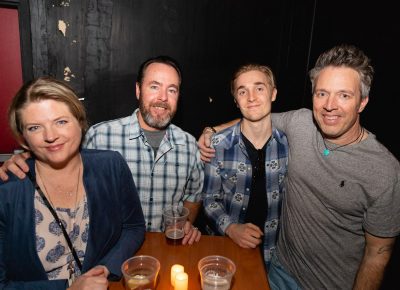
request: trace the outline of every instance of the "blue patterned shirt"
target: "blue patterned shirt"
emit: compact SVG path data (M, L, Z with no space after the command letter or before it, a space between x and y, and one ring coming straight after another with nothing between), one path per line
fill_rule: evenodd
M183 201L196 202L201 201L201 191L204 177L203 166L195 138L175 125L170 124L155 156L152 148L148 142L144 133L139 124L137 117L138 109L130 116L97 124L91 127L88 131L83 145L88 148L113 150L119 152L125 158L132 173L133 179L138 191L146 223L146 231L162 231L162 209L168 204L183 204Z
M47 207L39 193L35 190L34 202L35 206L36 248L38 255L49 280L62 279L68 279L69 285L73 284L71 278L75 279L82 274L74 258L60 227ZM89 213L86 194L76 208L55 208L57 214L64 226L82 264L84 262L85 255L89 233ZM70 272L69 267L73 267L73 277L70 277Z
M217 230L219 234L224 235L227 227L233 223L244 223L251 190L252 174L252 165L247 153L246 148L241 136L240 123L228 128L213 136L212 141L212 145L216 151L215 157L210 162L205 164L205 175L203 191L203 202L206 214L212 222L212 226ZM271 138L266 147L265 167L266 177L266 189L268 205L267 217L264 226L264 242L263 246L264 258L267 268L269 265L271 254L275 247L277 236L282 199L285 193L284 178L286 176L288 161L288 146L286 135L273 127Z

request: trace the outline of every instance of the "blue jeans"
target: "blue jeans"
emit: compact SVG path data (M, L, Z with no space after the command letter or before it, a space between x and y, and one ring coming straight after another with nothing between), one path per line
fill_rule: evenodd
M300 286L299 286L295 280L283 267L280 263L277 256L275 252L272 255L271 260L271 264L268 272L268 276L270 287L273 290L301 290Z

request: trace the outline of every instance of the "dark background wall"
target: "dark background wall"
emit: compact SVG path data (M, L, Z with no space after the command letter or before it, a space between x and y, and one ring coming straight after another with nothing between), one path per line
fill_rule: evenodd
M386 2L362 1L345 1L341 0L333 2L318 1L311 48L312 64L320 51L341 42L352 43L362 48L371 59L375 70L375 76L370 95L370 101L362 115L362 122L364 126L377 135L378 139L389 148L396 157L400 160L400 143L397 135L398 115L400 88L397 84L400 75L397 69L400 65L400 45L398 39L400 35L400 19L398 15L398 10L393 5Z
M134 88L137 68L144 59L161 54L166 54L175 57L183 66L184 78L179 110L174 122L197 137L206 124L215 124L229 120L239 115L229 92L229 80L232 72L237 66L246 62L259 62L270 65L276 74L278 81L278 99L274 105L273 111L282 111L311 106L310 86L307 73L321 52L339 43L345 42L359 46L372 58L376 73L367 109L362 115L363 124L379 138L399 160L400 148L394 129L399 92L396 82L400 60L396 53L400 47L396 40L400 32L400 22L395 14L397 10L389 4L381 5L358 0L351 1L285 0L281 1L241 0L204 0L200 1L172 0L147 1L143 0L84 0L80 1L40 0L20 1L24 9L29 11L31 41L25 50L30 52L24 66L32 68L31 76L52 75L62 79L66 77L84 100L92 124L130 114L137 105ZM65 36L58 28L59 20L66 24Z
M137 68L144 59L161 54L173 56L183 65L184 77L179 111L174 122L198 137L205 124L213 124L228 120L238 115L228 89L230 76L235 67L242 63L251 61L269 64L281 77L282 99L291 92L294 97L277 105L276 110L301 107L313 13L313 1L295 6L295 1L234 1L230 0L210 1L182 1L172 0L156 1L106 0L60 1L30 0L32 34L33 76L50 74L62 79L66 73L71 83L83 98L92 123L131 114L136 104L134 89ZM67 24L64 36L57 27L60 20ZM67 66L72 73L64 72Z
M279 1L255 0L203 0L199 1L179 0L84 0L78 1L60 0L15 1L20 11L22 54L24 80L43 75L52 75L69 81L82 97L92 124L102 121L128 115L137 107L134 88L137 68L142 61L151 56L166 54L179 59L184 73L182 90L178 113L173 122L197 137L205 125L221 123L239 116L229 91L229 78L235 67L246 62L258 62L270 65L276 74L278 82L278 98L273 108L276 112L311 106L310 84L307 73L321 52L337 44L344 42L354 44L362 48L372 59L376 74L366 111L362 115L362 122L399 160L400 150L396 127L399 104L398 70L400 66L398 38L400 34L400 22L395 3L364 1L283 0ZM391 267L383 288L389 289L389 281L399 274L399 251L397 246ZM58 22L66 24L65 35L59 29Z

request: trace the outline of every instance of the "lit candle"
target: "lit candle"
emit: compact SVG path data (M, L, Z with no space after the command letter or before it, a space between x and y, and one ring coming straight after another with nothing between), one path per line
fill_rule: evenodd
M176 264L171 267L171 285L174 286L175 286L175 276L179 273L183 273L184 271L184 266L177 264Z
M175 285L174 290L187 290L188 288L188 274L184 272L179 272L181 273L177 273L175 277Z

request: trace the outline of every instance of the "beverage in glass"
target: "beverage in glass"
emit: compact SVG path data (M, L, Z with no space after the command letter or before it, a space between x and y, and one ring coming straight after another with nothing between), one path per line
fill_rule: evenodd
M155 258L151 256L142 255L140 256L136 256L128 259L122 264L121 269L124 277L125 285L126 290L150 290L156 289L156 285L157 281L158 273L160 269L160 265L159 261Z
M165 234L167 241L168 244L178 245L181 244L184 236L184 230L176 228L173 228L165 230Z
M232 278L236 270L235 264L229 259L225 257L216 255L208 256L201 259L198 264L198 268L200 273L202 290L230 290Z
M182 244L182 240L184 236L184 226L187 220L189 214L189 210L185 207L176 205L166 206L163 210L163 220L164 230L167 242L169 244L175 245Z

